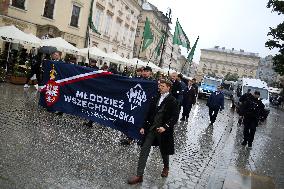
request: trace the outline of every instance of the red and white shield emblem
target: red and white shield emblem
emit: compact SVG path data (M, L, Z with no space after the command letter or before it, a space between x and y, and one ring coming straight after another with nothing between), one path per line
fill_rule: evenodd
M47 84L46 83L45 92L45 99L47 106L51 106L56 102L58 101L60 93L59 92L59 87L58 83L57 83L53 80L49 80Z

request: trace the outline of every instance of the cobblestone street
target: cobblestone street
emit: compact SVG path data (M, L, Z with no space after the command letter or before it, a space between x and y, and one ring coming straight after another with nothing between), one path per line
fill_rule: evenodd
M176 154L170 157L170 172L169 177L163 179L160 175L163 167L158 148L153 148L148 160L144 177L144 183L133 186L126 184L127 177L135 175L140 147L135 144L127 146L121 146L119 142L122 136L120 132L98 125L90 129L83 126L84 119L65 114L59 116L48 112L38 105L38 92L32 87L26 90L21 86L13 85L6 83L0 83L0 176L0 188L6 189L73 188L79 189L84 188L88 189L97 188L183 188L187 189L200 188L237 188L232 184L239 184L248 188L254 188L253 182L258 182L258 177L268 179L262 186L271 186L279 189L284 188L284 111L271 108L271 112L266 122L258 127L252 149L250 150L240 145L242 138L242 127L237 125L238 115L230 110L230 104L228 100L224 111L220 112L213 127L208 126L209 122L208 109L205 104L205 100L200 100L191 110L189 123L180 122L176 125L175 136ZM254 176L250 177L250 184L242 183L237 177L235 173L245 171ZM268 185L271 180L273 185Z

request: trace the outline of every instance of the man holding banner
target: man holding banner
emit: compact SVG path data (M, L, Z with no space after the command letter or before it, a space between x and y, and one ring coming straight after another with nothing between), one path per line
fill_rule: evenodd
M152 76L151 78L152 74L152 68L148 66L144 67L146 68L143 68L142 72L141 77L139 77L140 79L147 80L153 80ZM133 142L133 138L132 138L128 136L127 137L126 139L123 139L120 141L122 145L129 145Z
M161 176L167 178L169 170L169 155L174 154L174 126L177 122L179 114L179 109L178 104L175 98L170 93L170 88L172 87L172 83L167 80L161 80L159 86L160 95L152 98L148 112L143 126L140 130L140 132L144 137L143 143L141 149L139 158L137 172L136 176L134 176L128 179L128 184L135 184L143 182L143 177L144 171L146 164L152 145L158 145L162 156L164 167Z

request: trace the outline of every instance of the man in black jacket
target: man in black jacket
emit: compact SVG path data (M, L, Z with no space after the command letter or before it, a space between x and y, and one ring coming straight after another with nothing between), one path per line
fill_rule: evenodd
M183 99L182 103L183 109L181 121L186 121L188 120L190 111L191 111L192 105L196 103L196 92L193 86L191 85L193 84L192 80L189 80L188 82L188 86L183 93Z
M171 74L171 78L172 86L171 93L177 100L181 99L180 97L182 94L182 88L181 84L178 80L178 74L175 72ZM180 101L179 103L181 103Z
M256 126L257 128L261 113L264 111L264 106L260 99L259 101L260 93L261 92L255 91L252 97L247 98L243 105L244 109L244 120L243 118L244 130L243 132L244 136L244 140L242 143L243 146L246 146L248 143L248 147L251 148L252 146L252 142L253 142L256 129Z
M176 100L169 92L172 85L170 81L165 80L161 80L159 86L160 95L152 99L149 109L148 113L145 120L144 125L140 130L140 133L144 136L144 140L141 149L138 164L137 172L136 176L134 176L128 179L128 184L135 184L139 183L143 181L143 176L146 165L147 159L151 150L151 146L155 144L159 146L163 161L164 167L161 176L166 177L168 176L169 168L169 155L174 154L174 135L173 137L174 130L174 126L178 119L179 113L179 109L178 104Z

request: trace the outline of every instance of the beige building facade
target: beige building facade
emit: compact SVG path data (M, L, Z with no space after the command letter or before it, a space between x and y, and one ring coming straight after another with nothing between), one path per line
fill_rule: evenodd
M93 8L93 21L96 28L100 34L91 31L90 36L91 46L95 46L107 53L111 53L114 52L118 54L123 57L129 58L133 58L133 48L138 20L139 15L141 10L142 0L95 0Z
M166 30L167 24L167 17L160 11L155 6L148 2L144 2L142 6L142 11L138 20L138 23L136 35L134 47L134 57L137 57L145 61L149 61L149 60L159 66L161 54L158 57L156 52L155 54L155 50L163 34ZM173 37L169 30L168 34L168 38L165 44L165 47L163 55L163 59L162 68L168 68L171 61L171 68L176 69L178 68L177 64L180 53L180 49L178 46L174 46L173 53L172 52L172 39ZM142 51L141 45L146 19L147 17L150 22L150 26L153 36L153 41L148 48ZM170 58L172 53L172 59Z
M159 42L159 41L163 34L162 31L166 31L166 22L165 17L162 13L158 11L157 7L147 2L144 2L142 6L142 10L138 20L137 30L136 35L134 47L134 57L137 57L142 60L147 61L151 59L151 61L157 65L158 65L159 60L160 60L154 52L155 49ZM153 35L153 41L149 46L148 48L143 51L142 50L142 42L146 18L150 21L150 25L151 31Z
M236 74L240 77L256 78L257 70L258 66L260 62L260 58L257 53L246 52L241 49L240 51L233 49L235 48L229 49L225 49L225 47L220 48L218 45L213 48L207 49L201 49L201 53L200 60L198 67L197 75L196 76L199 82L203 76L212 74L218 77L222 78L228 73L232 74Z
M1 12L0 19L0 26L10 25L14 25L21 30L27 33L31 33L42 39L46 38L61 37L75 46L79 48L83 48L85 46L85 42L88 18L90 7L90 0L2 0L0 8Z

